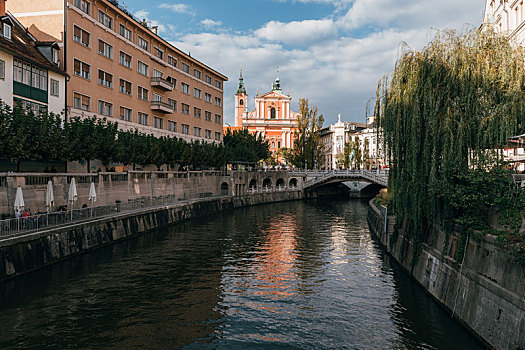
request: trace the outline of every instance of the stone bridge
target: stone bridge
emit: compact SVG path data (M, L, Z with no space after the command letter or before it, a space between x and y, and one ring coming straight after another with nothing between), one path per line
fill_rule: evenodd
M331 187L337 186L344 182L351 181L367 182L377 190L377 189L388 186L388 170L341 170L339 171L333 170L329 171L319 171L305 172L302 174L306 179L303 185L304 192L311 192L318 191L322 189L327 189ZM300 175L295 173L292 175Z

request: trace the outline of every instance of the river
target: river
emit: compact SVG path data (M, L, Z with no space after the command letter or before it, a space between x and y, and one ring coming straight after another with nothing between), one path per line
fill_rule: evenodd
M385 255L371 236L366 222L367 204L357 200L312 200L312 201L280 203L235 210L185 222L85 254L0 284L0 349L340 349L482 349L481 345L455 322Z

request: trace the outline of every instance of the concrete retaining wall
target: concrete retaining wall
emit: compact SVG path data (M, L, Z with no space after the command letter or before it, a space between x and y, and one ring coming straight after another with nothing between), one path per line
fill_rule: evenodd
M156 208L152 208L94 220L86 223L73 224L69 226L57 228L7 240L0 241L0 281L20 275L78 254L140 234L188 219L199 217L234 208L274 202L298 200L303 198L302 191L282 191L215 199L203 199L176 205Z
M399 230L397 237L393 234L395 217L389 216L387 222L387 229L385 233L384 217L371 201L368 216L368 222L372 232L385 248L417 282L458 320L490 346L497 349L525 349L525 268L513 262L511 257L497 243L495 237L491 236L480 242L470 240L466 245L464 264L457 264L454 258L460 244L460 237L452 232L447 243L447 235L437 226L423 245L423 250L416 264L412 268L412 241L403 230Z

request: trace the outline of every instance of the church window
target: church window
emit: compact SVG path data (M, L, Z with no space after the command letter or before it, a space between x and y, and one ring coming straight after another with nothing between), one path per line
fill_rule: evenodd
M239 103L241 106L245 104L244 103L243 98L242 100L241 98Z
M276 119L276 112L275 108L272 107L270 113L271 111L271 119Z

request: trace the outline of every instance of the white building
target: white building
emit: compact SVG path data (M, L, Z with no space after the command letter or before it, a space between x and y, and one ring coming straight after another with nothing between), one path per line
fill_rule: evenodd
M27 109L32 109L37 115L43 108L58 115L64 116L65 104L66 73L61 70L58 65L58 57L59 46L53 42L39 42L11 15L5 12L4 7L0 6L0 98L2 102L12 106L19 104ZM4 0L0 0L0 5Z
M483 23L483 26L492 26L500 33L505 35L514 40L521 45L523 45L525 41L525 32L524 19L525 12L523 0L486 0L485 11Z

